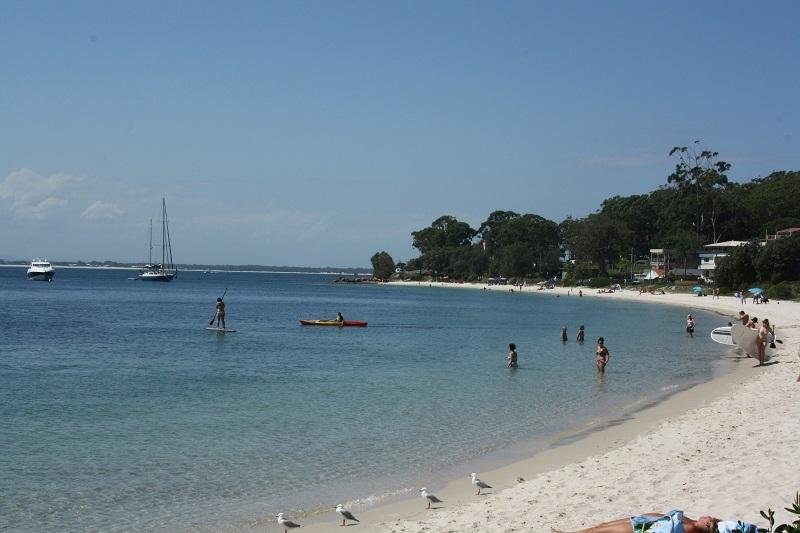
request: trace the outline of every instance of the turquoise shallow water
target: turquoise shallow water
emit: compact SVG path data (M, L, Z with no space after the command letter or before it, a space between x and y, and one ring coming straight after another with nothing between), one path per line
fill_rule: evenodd
M692 310L581 298L461 290L332 284L333 276L232 273L208 275L186 271L171 285L128 281L128 271L58 269L54 283L27 282L22 268L0 268L1 320L6 327L0 342L0 518L11 530L147 530L220 529L268 519L277 511L307 512L344 502L371 499L424 484L463 464L527 439L541 439L599 417L615 417L635 406L707 378L723 350L704 334L722 319ZM240 332L222 336L205 331L216 298L226 286L229 324ZM333 317L340 310L346 318L369 320L368 328L300 328L298 318ZM613 356L605 378L599 380L594 369L594 339L604 335ZM520 368L512 372L503 367L509 341L518 345ZM687 311L698 316L698 335L689 340L683 331ZM581 346L573 341L579 323L587 326L587 342ZM571 341L561 344L558 330L566 324Z

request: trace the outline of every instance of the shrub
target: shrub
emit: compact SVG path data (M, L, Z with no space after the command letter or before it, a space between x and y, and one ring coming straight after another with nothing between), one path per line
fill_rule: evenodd
M790 299L794 297L796 288L793 284L789 282L784 281L782 282L771 286L767 289L766 293L769 298L776 299Z
M603 288L608 287L611 283L610 279L606 277L597 277L591 279L589 283L589 288Z

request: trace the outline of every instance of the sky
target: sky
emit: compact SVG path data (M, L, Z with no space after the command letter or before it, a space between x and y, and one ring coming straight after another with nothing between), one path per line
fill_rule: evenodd
M185 263L320 266L368 266L371 255L385 249L397 261L415 257L410 235L446 213L477 227L494 210L534 213L558 221L595 212L606 197L646 193L663 184L674 165L668 150L698 140L733 165L730 178L743 182L778 170L800 170L800 41L797 37L799 2L483 1L84 2L20 2L0 1L0 259L20 259L144 261L147 257L149 218L158 218L162 196L167 200L175 261Z

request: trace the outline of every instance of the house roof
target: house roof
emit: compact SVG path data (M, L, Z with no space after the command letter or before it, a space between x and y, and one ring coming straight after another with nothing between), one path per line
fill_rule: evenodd
M706 248L722 248L742 246L743 245L748 244L748 241L740 241L732 240L730 241L726 241L708 244L703 246Z

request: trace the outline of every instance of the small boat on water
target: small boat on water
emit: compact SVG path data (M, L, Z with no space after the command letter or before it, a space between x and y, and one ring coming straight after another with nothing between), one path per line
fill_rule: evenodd
M304 326L323 326L346 327L366 327L368 323L364 321L358 321L346 320L341 322L336 320L328 319L301 319L300 324Z
M153 263L152 258L153 243L152 238L152 218L150 224L149 262L142 269L139 273L136 279L144 281L150 281L169 282L177 277L177 269L174 265L172 255L170 234L165 202L162 198L162 232L161 251L162 259L161 263Z
M51 281L54 276L55 271L50 262L45 259L37 259L32 260L30 266L27 271L27 279L35 281Z

